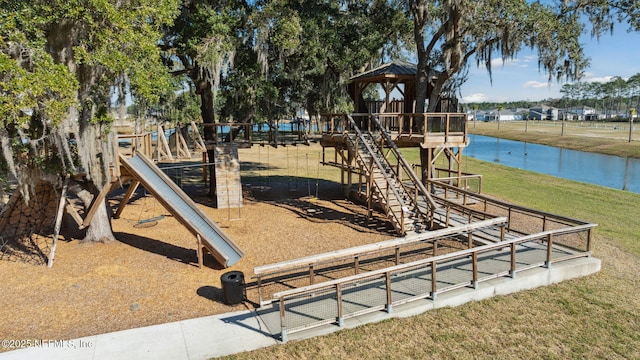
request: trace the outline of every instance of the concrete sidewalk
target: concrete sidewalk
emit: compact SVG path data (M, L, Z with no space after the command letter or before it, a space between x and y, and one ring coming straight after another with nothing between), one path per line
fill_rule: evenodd
M8 352L0 353L0 360L14 359L82 360L91 359L152 359L156 360L203 359L228 355L277 344L276 338L266 331L266 327L254 310L237 312L145 327L86 337L78 339L61 341L47 341L33 347Z
M71 340L45 342L29 348L0 353L0 360L17 359L23 360L38 359L56 360L91 359L181 360L208 359L262 348L280 343L280 318L278 308L265 307L257 310L249 310L132 329ZM479 283L478 288L464 287L439 294L436 300L425 299L404 304L393 308L393 312L377 311L345 320L343 326L329 324L287 335L289 340L298 340L328 334L344 328L351 328L392 318L399 318L417 315L433 309L448 306L454 307L472 301L478 301L498 295L504 295L593 274L600 270L601 262L598 258L586 257L556 263L550 269L538 267L519 272L516 278L500 277Z

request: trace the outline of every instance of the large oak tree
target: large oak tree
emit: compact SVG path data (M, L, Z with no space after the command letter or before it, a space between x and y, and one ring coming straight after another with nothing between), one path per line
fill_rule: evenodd
M109 109L114 99L125 100L124 91L129 91L139 104L148 105L156 102L160 93L171 84L160 59L157 44L162 26L170 23L177 13L178 0L124 0L114 1L92 0L45 1L41 0L25 1L2 1L0 9L0 104L2 111L0 130L2 137L2 160L17 179L26 200L37 182L48 181L59 185L66 174L84 175L84 179L72 187L87 208L103 187L112 181L109 168L113 161L113 137L109 136L111 121ZM91 241L107 241L113 239L106 203L100 205L88 228L85 239Z
M579 79L589 64L578 38L589 29L584 20L588 18L592 37L613 29L613 23L617 21L627 22L631 30L638 30L640 26L639 18L640 8L637 1L621 0L588 0L544 2L521 0L448 0L442 1L406 0L405 11L414 23L414 36L418 61L416 112L434 111L444 88L457 80L459 84L466 68L472 63L486 67L490 77L492 60L499 58L506 60L513 58L525 47L537 51L539 69L548 74L550 80L570 80ZM431 80L435 89L427 95L427 85Z

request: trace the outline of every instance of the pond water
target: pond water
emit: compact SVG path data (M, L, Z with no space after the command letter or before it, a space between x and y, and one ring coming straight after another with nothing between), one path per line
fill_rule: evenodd
M585 152L529 143L472 134L470 144L463 152L466 156L525 170L546 174L566 179L594 184L607 187L640 193L640 160Z

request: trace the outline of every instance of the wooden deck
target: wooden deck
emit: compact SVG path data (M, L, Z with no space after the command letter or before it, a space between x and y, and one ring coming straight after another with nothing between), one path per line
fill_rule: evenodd
M369 118L376 117L387 131L392 135L392 139L398 147L420 147L424 148L451 147L466 147L469 143L467 132L467 118L465 113L424 113L420 114L410 113L386 113L382 114L349 114L357 122L363 131L371 131ZM323 116L321 123L322 133L321 144L325 147L341 147L344 143L343 133L353 131L353 129L345 118L345 114L328 114Z

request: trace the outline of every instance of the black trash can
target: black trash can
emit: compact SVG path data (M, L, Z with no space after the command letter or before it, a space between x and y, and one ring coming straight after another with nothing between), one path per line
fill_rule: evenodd
M223 299L225 304L230 305L234 305L239 304L243 302L245 297L245 287L244 274L239 271L231 271L226 273L221 276L221 280L223 295Z

